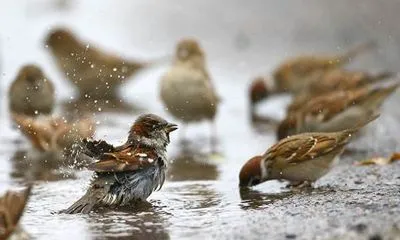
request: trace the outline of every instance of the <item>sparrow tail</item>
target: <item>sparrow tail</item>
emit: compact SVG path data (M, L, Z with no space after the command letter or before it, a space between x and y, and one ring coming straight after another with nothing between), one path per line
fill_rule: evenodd
M373 41L369 41L355 47L352 49L351 49L339 57L338 61L343 64L349 63L351 60L360 54L367 51L372 49L376 47L376 43Z
M97 202L94 198L93 200L93 195L89 193L86 193L85 195L68 208L64 210L60 211L60 213L70 214L74 214L81 213L88 214L95 206Z
M372 76L370 82L373 82L386 79L389 78L390 78L396 75L396 73L389 71L385 71L381 72L376 74L377 75Z
M347 135L348 136L353 134L366 125L378 118L381 115L378 113L374 113L373 115L365 120L363 120L356 124L357 125L353 128L342 131L343 135Z

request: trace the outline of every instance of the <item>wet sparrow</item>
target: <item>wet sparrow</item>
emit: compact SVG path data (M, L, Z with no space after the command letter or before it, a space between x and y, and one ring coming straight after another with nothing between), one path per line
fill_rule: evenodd
M0 240L11 239L29 239L26 233L22 230L18 224L28 200L29 196L31 192L31 185L22 192L7 191L4 195L0 197Z
M369 74L365 72L342 70L344 69L336 69L326 73L322 76L311 83L300 93L295 96L295 98L289 106L287 111L292 111L305 105L308 101L317 96L326 94L334 91L341 90L349 90L365 86L372 83L394 76L394 73L385 71L374 75Z
M273 78L259 77L254 80L249 89L250 95L251 107L267 97L272 94L288 92L289 93L297 93L301 91L316 79L320 78L326 71L328 71L339 68L350 62L355 57L359 54L376 46L371 42L369 42L358 46L351 50L343 54L327 56L316 55L312 56L301 56L289 59L285 61L274 71Z
M55 103L55 91L52 82L47 78L39 67L35 65L25 65L20 70L16 78L11 85L9 91L9 108L12 113L23 114L31 116L35 116L39 114L50 114L53 110Z
M22 115L13 114L13 119L22 133L27 137L35 149L41 152L58 152L71 153L73 144L84 138L91 137L93 136L95 129L95 124L91 118L83 118L74 122L69 122L60 117L46 116L47 117L34 118Z
M54 29L47 37L45 45L49 47L58 67L74 85L78 87L81 97L89 98L97 100L102 99L114 99L117 95L117 88L128 80L132 76L140 70L150 66L155 63L148 63L124 59L117 55L113 55L80 40L71 32L65 29Z
M286 118L279 124L277 134L278 140L288 136L305 132L334 132L352 128L358 123L364 121L380 111L380 107L390 94L392 94L399 86L399 84L393 84L389 86L369 85L361 88L345 91L337 91L324 95L316 97L308 101L305 105L294 111L289 112Z
M170 141L169 134L177 129L176 125L172 124L157 116L152 114L146 114L139 117L135 122L131 128L126 143L121 146L115 147L101 140L100 141L84 140L84 154L98 160L98 161L88 167L95 172L89 187L85 195L62 213L87 213L99 207L115 207L128 205L137 201L145 201L153 191L162 187L165 179L165 173L167 165L166 148Z
M305 182L314 182L328 172L332 166L336 157L342 153L344 148L351 138L352 134L358 131L360 127L377 118L375 117L355 128L338 132L326 133L305 133L288 137L281 140L266 151L263 155L254 157L244 164L239 175L239 186L244 187L248 187L253 186L268 180L287 180L294 185Z
M176 57L172 67L169 70L162 78L160 91L162 100L169 113L183 122L187 123L205 120L213 121L217 111L217 106L220 102L211 80L206 65L204 52L196 41L192 39L184 39L179 42L176 49Z

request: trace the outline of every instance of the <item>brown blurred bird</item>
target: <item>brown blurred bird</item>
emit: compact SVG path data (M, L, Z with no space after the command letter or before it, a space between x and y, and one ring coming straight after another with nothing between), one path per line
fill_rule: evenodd
M393 84L389 86L369 85L361 88L345 91L341 90L313 98L302 107L295 111L289 112L287 117L280 124L278 128L277 134L278 140L295 134L306 132L334 132L352 128L361 121L362 122L379 112L380 107L390 94L391 94L398 88L400 84Z
M79 90L81 97L95 99L114 99L117 95L117 88L140 70L155 64L155 63L137 61L125 59L117 55L113 55L80 40L69 30L58 28L49 33L46 40L46 44L50 49L58 67L65 75Z
M250 95L251 107L272 94L289 92L287 93L297 93L301 91L316 79L322 76L327 71L343 67L344 65L349 63L352 59L361 53L372 48L376 44L369 42L360 45L349 51L343 54L323 56L321 55L301 56L289 59L285 61L274 71L272 79L264 77L259 77L254 80L250 87L249 93Z
M277 179L281 179L288 180L293 185L298 185L306 182L311 183L317 180L328 172L335 162L335 158L343 152L344 148L351 138L352 135L365 125L379 116L374 116L353 129L350 129L338 132L326 133L305 133L291 136L281 140L270 148L261 156L255 156L245 163L240 172L239 177L239 187L248 187L253 186L268 180Z
M31 192L31 185L22 192L7 191L0 199L0 240L11 239L27 239L27 234L22 231L18 224L28 200L29 196Z
M31 65L26 65L21 68L16 78L11 85L9 92L9 108L12 113L34 116L41 114L49 114L53 111L55 103L55 91L52 83L44 74L38 66L30 64Z
M288 111L292 111L305 105L309 100L318 96L326 94L334 91L341 90L349 90L365 86L368 84L374 83L387 78L394 76L395 74L391 72L386 71L373 75L364 72L343 70L344 69L334 69L336 70L329 71L325 74L319 78L309 84L303 91L296 95L293 101L288 107Z
M80 120L73 122L69 122L60 117L54 117L52 116L37 118L28 117L23 115L13 115L13 120L18 126L20 130L29 140L35 149L41 152L61 152L69 153L72 149L73 144L80 141L81 139L93 136L95 129L95 124L91 118L80 119Z
M161 82L160 94L163 102L169 113L183 122L188 123L204 120L213 121L217 112L217 107L220 101L218 97L206 67L205 54L195 39L183 39L178 44L176 48L176 56L173 65L166 74L162 77Z

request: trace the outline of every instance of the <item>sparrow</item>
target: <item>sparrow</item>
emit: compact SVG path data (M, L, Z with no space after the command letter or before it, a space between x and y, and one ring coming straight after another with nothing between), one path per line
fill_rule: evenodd
M357 162L353 165L359 166L366 165L387 165L399 160L400 160L400 152L395 152L389 158L385 157L378 157L372 158Z
M30 116L36 116L40 114L51 114L54 108L55 102L55 92L53 84L49 78L47 78L40 68L34 64L30 64L22 67L19 71L15 79L12 83L9 90L9 108L12 113L23 114Z
M316 96L322 95L338 90L348 90L357 88L365 86L368 84L374 83L387 78L394 76L394 73L386 71L373 75L369 74L365 72L344 70L342 69L333 69L335 70L329 71L319 78L309 84L301 93L297 94L292 102L288 107L288 111L292 111L305 105L308 101Z
M24 209L26 205L31 192L31 186L28 186L24 191L20 192L11 191L7 191L4 195L0 197L0 240L11 239L25 239L26 234L22 230L19 226L18 223L23 213Z
M175 56L175 60L172 66L161 79L160 95L163 103L169 113L186 124L198 121L205 120L213 121L217 112L217 107L220 101L212 82L206 66L205 55L202 49L196 40L192 39L183 39L177 44Z
M262 155L256 156L247 161L241 169L239 176L239 187L250 187L259 184L268 180L288 180L292 185L296 185L306 182L310 183L314 182L327 173L334 164L336 157L342 153L346 145L350 140L352 135L365 125L379 116L374 116L354 128L342 131L329 133L320 132L318 133L305 133L291 136L283 139L271 147Z
M117 55L113 55L80 40L69 30L61 28L57 28L50 32L46 39L46 45L50 50L58 67L65 75L79 90L81 98L88 98L97 100L102 99L111 99L116 98L118 87L139 71L154 64L156 62L143 62L125 59Z
M99 161L88 166L88 170L95 171L89 187L85 195L67 209L60 212L69 214L80 213L87 213L100 207L115 207L128 205L140 201L145 201L154 190L161 189L165 179L165 173L167 166L166 148L170 141L170 132L177 130L177 125L170 123L158 116L153 114L145 114L138 117L130 129L126 143L120 146L116 147L101 140L84 140L84 154Z
M326 56L316 55L300 56L289 59L285 61L277 67L273 74L273 78L263 77L257 77L250 86L249 93L251 106L255 105L272 94L285 93L290 93L294 94L300 92L312 82L319 78L326 72L331 70L340 68L351 61L355 57L361 53L374 47L376 45L371 42L367 42L356 47L342 54Z
M346 91L342 90L337 91L324 95L316 97L310 100L298 110L289 112L285 119L279 124L277 132L277 138L281 139L291 135L306 132L334 132L352 128L359 122L369 118L370 116L378 113L383 102L398 88L400 84L398 83L390 86L374 85L370 85L360 88Z
M70 153L73 149L73 144L84 138L92 137L94 135L95 125L91 118L84 118L70 122L61 117L49 116L45 116L37 118L21 115L14 114L12 117L19 129L28 139L34 148L40 152L57 152Z

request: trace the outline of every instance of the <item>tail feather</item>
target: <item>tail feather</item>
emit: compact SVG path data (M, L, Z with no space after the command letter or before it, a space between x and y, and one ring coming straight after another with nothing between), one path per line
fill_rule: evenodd
M380 115L379 113L373 113L370 117L365 120L361 120L360 122L356 124L356 126L350 129L348 129L341 132L345 134L346 135L350 135L358 131L363 127L373 121L377 119Z
M370 82L373 82L386 79L389 78L394 77L397 73L389 71L384 71L379 73L378 73L375 75L371 77Z
M95 206L97 202L97 200L93 199L92 198L90 195L86 194L85 195L68 208L64 210L60 211L60 213L71 214L83 213L86 214L90 212Z
M373 41L369 41L355 47L352 49L351 49L339 57L338 61L344 64L349 62L355 57L360 54L376 47L376 43Z

